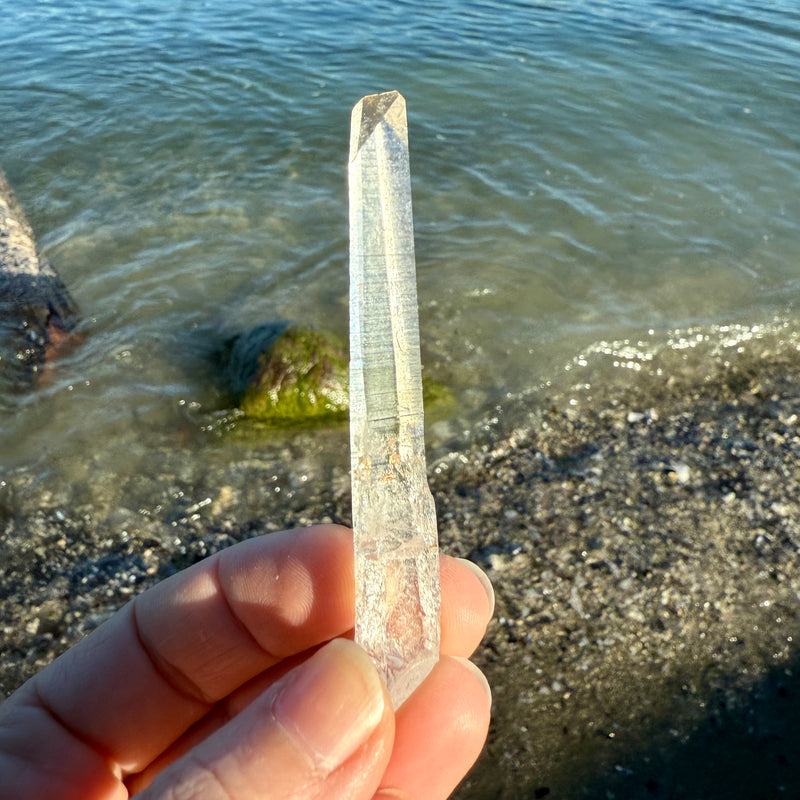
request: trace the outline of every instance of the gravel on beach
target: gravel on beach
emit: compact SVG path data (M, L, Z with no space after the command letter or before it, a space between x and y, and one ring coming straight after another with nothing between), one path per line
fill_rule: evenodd
M488 573L497 593L497 612L475 661L487 672L494 696L492 728L484 755L454 796L463 800L498 798L743 798L800 795L800 738L793 723L800 712L800 667L795 642L800 641L800 353L795 343L767 337L704 355L666 350L616 382L584 381L577 366L573 384L500 407L469 443L430 465L444 551L476 560ZM197 476L159 475L165 502L136 505L135 478L129 480L127 500L101 509L86 488L43 489L27 472L0 473L0 689L6 694L150 584L219 549L265 531L324 521L350 521L347 469L335 467L258 516L241 513L246 487L269 480L253 458L184 491Z

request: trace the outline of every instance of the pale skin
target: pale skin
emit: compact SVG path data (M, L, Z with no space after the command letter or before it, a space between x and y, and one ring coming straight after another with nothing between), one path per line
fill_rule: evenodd
M467 659L478 646L493 611L493 595L487 579L472 564L446 556L441 557L442 609L441 659L430 675L398 711L393 711L385 686L367 655L351 641L354 613L352 533L344 527L329 525L268 535L236 545L168 579L136 598L105 624L34 677L0 706L0 800L124 800L273 800L319 798L342 800L444 800L467 772L483 746L489 722L490 698L485 679Z

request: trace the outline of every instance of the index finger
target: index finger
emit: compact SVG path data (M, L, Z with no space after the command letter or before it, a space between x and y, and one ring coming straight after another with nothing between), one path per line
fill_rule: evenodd
M335 525L321 527L281 532L251 540L221 552L143 593L114 617L34 679L39 697L53 715L99 751L109 754L125 773L140 770L206 712L216 701L284 657L345 633L353 622L353 586L352 539L349 530Z

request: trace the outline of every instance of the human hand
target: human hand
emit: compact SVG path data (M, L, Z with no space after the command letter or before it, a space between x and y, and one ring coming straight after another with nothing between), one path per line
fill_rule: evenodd
M434 800L447 797L478 756L488 728L490 703L485 678L466 659L478 645L494 608L490 585L477 569L453 557L441 556L442 608L441 659L428 677L397 712L393 712L385 687L367 654L347 638L354 621L352 533L344 527L329 525L277 533L240 543L168 579L136 598L105 624L25 684L0 706L0 800L122 800L135 794L139 800L233 800L322 798Z

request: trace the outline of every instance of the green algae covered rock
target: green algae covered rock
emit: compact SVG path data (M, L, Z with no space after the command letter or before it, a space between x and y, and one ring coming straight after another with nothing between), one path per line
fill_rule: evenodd
M348 359L346 349L336 337L307 327L284 323L268 323L239 336L232 346L229 368L232 386L239 399L239 408L249 418L280 424L299 424L316 421L345 419L348 411Z
M349 365L346 347L337 336L294 323L280 322L263 324L238 336L231 345L228 361L228 377L240 411L253 420L281 425L295 425L346 420L349 408ZM427 418L432 413L434 418L452 408L455 400L449 388L423 375L423 396Z

